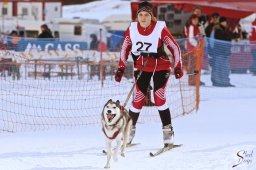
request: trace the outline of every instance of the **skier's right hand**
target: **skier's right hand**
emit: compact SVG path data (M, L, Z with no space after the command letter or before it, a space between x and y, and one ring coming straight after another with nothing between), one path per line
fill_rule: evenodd
M115 74L115 80L116 82L120 82L124 73L124 68L123 67L119 67Z
M183 75L183 72L181 68L180 67L176 67L174 70L174 74L176 79L180 79Z

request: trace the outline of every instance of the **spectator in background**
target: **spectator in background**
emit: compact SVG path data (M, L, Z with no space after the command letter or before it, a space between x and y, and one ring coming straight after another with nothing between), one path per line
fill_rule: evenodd
M99 41L98 40L96 34L91 34L90 36L91 40L90 45L90 50L98 50Z
M8 38L8 34L7 34L3 32L1 32L0 35L0 50L6 50L7 44L8 39L7 41Z
M205 15L201 15L199 18L199 22L198 26L201 34L204 35L205 35L205 30L209 23L208 24L207 16Z
M202 13L201 8L198 6L197 6L193 9L192 14L194 14L198 17L200 17Z
M19 36L17 31L13 30L10 34L8 38L8 44L7 46L9 50L12 50L17 51L18 49L18 44L21 39L20 36Z
M188 37L187 32L188 32L187 29L189 27L190 23L191 16L194 15L198 17L198 20L201 16L202 12L200 7L198 6L196 6L193 10L191 15L187 21L186 22L184 29L185 36ZM199 23L202 21L198 21L198 26L199 24Z
M42 24L44 25L41 25L41 32L38 37L39 38L54 38L51 31L46 24Z
M245 31L247 30L243 30L242 33L242 39L243 39L247 40L248 38L248 32Z
M206 36L206 37L210 37L211 34L214 29L214 26L218 25L220 16L218 13L214 13L211 15L211 19L209 24L206 28L205 30Z
M240 41L242 37L242 32L241 25L240 24L236 25L236 26L233 31L232 34L232 39L236 41Z
M209 64L212 68L212 60L214 53L213 49L214 47L214 27L219 24L219 19L220 15L218 13L214 13L211 15L211 19L209 24L205 29L205 34L208 39L207 43L208 43L207 45L208 57Z
M198 25L199 19L197 15L193 14L190 18L189 24L186 30L187 30L187 33L186 34L188 39L187 48L189 50L193 50L191 49L195 48L198 43L196 38L197 34L198 36L200 32Z
M58 39L60 38L59 31L54 31L54 36L57 40Z
M190 31L186 30L191 26L191 18L197 17L197 24L195 25L198 29L200 31L193 36L196 36L200 34L205 35L205 34L204 30L208 23L205 15L202 15L202 11L200 6L197 6L193 9L192 14L186 23L184 29L185 36L188 38L189 37L188 32ZM194 69L196 68L192 66L196 64L194 63L193 65L192 63L197 61L194 58L194 61L191 61L191 57L193 56L191 56L188 58L190 63L191 62L192 62L191 68L187 68L190 69ZM195 79L190 76L189 83L190 81L190 85L195 84ZM200 85L205 85L205 83L204 82L200 82ZM190 47L192 46L186 48L189 50L193 50ZM191 38L189 41L193 41ZM191 33L190 36L192 35ZM190 64L189 62L188 64ZM194 80L192 80L193 78ZM194 81L194 83L192 82ZM193 70L192 71L193 73Z
M108 51L108 48L106 43L104 42L100 42L98 46L98 50L103 52Z
M252 21L252 30L251 34L249 38L250 39L252 52L253 58L253 63L250 69L250 71L254 74L252 75L256 75L256 18L253 23Z
M106 43L102 41L100 42L97 37L96 34L91 34L90 36L91 40L90 45L90 50L94 50L103 51L103 52L108 50L107 44Z
M213 86L224 87L234 87L234 85L230 84L230 80L229 76L230 70L229 60L231 45L231 33L230 33L228 28L227 19L224 17L220 17L218 25L214 27L214 38L216 39L214 42L214 49L213 47L214 52L212 69L211 80L213 84Z
M187 51L192 51L198 44L198 35L200 34L200 30L198 25L199 19L198 15L192 14L189 20L189 24L186 30L187 32L186 34L188 39L187 42ZM189 55L187 60L187 69L189 73L193 73L196 67L196 59L194 55ZM188 83L189 81L189 85L195 85L196 83L196 81L195 76L189 76ZM205 85L205 83L201 82L200 83L201 85Z
M195 14L191 15L191 16L189 20L189 24L186 30L187 32L186 34L188 39L187 44L187 49L188 51L192 51L198 44L198 37L196 37L200 34L200 30L198 26L199 20L199 19L198 15ZM190 73L194 72L194 71L196 67L196 60L195 56L191 55L193 56L188 56L187 67L188 72ZM196 81L195 76L189 76L188 83L189 81L189 85L195 85L196 83ZM201 82L200 83L201 85L205 85L205 83Z

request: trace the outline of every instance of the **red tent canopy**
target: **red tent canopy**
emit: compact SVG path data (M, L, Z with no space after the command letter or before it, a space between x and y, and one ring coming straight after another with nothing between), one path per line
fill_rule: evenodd
M240 19L245 17L255 12L256 12L256 4L254 0L250 2L248 1L244 2L232 0L229 1L217 0L213 2L209 0L203 0L205 1L200 0L188 1L175 1L169 0L171 1L163 0L159 0L155 1L149 1L156 6L166 4L173 4L176 9L182 10L186 12L192 12L193 8L197 7L195 6L200 6L202 10L202 13L209 15L210 15L215 12L219 13L222 16L224 16L228 18L236 19ZM136 15L137 7L139 2L133 2L131 3L132 13L132 17L133 21L136 17Z

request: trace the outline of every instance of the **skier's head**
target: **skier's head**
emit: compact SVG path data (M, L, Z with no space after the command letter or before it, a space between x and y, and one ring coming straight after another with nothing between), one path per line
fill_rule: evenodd
M142 11L148 12L152 17L153 15L153 5L150 3L146 1L142 2L138 5L137 15L138 14Z
M137 18L141 26L145 28L149 26L151 22L152 21L156 21L156 19L153 14L153 5L150 3L146 1L142 2L138 5L137 15Z

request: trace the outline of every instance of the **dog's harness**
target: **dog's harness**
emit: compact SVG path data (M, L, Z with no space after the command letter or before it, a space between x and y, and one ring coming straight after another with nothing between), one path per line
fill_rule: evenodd
M103 127L103 129L102 129L104 133L107 138L112 140L115 139L120 132L121 131L121 127L120 126L116 132L115 131L112 137L109 137L106 133ZM111 125L103 125L107 128L108 127L115 127L122 118L123 120L123 117L120 117L116 122L115 124Z
M112 137L109 137L104 130L103 128L103 131L104 133L107 138L111 140L115 139L120 132L121 130L121 128L119 128L118 131L115 132Z

